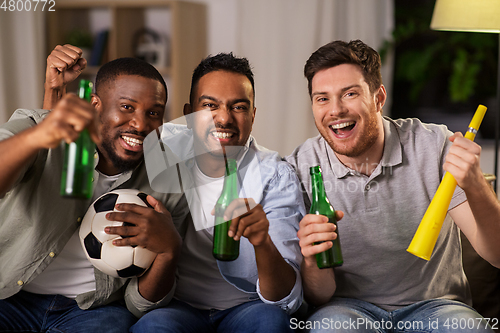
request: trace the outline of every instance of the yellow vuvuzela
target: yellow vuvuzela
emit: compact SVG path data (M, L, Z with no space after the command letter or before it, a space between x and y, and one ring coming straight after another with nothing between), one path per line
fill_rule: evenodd
M454 192L457 185L455 178L450 173L446 172L415 234L407 250L416 256L429 261L431 256L451 201ZM485 114L487 108L483 105L479 105L475 113L467 131L464 137L473 141Z

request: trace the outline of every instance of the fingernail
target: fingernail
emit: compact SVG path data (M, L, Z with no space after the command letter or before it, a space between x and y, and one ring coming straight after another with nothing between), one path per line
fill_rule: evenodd
M230 237L234 237L234 232L231 230L228 231L228 236Z
M110 228L109 227L105 227L104 229L105 233L109 233L110 232Z

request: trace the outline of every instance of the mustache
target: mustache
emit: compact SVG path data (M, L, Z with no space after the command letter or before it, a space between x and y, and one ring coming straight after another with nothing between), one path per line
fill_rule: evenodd
M141 131L141 132L134 130L127 130L123 131L120 131L118 134L118 136L120 136L124 134L130 134L138 136L145 138L149 133L145 131Z
M214 129L217 130L230 130L236 134L239 134L239 130L236 126L230 125L225 125L221 123L215 123L214 126L213 126L208 129L207 128L206 134L209 135Z

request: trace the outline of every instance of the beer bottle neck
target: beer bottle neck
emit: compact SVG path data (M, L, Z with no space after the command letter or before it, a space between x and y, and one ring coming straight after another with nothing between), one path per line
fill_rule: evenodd
M318 202L324 200L326 197L324 186L322 178L321 173L315 173L311 175L312 187L312 202Z
M226 165L226 169L223 188L222 195L226 194L233 198L237 198L238 194L237 171L237 165L235 160L233 159L228 159Z
M82 79L80 82L79 86L79 90L78 93L79 97L89 102L91 101L91 97L93 86L92 82L88 80Z

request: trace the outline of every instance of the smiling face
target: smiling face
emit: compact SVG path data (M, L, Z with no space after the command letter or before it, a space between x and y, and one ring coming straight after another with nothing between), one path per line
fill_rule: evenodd
M382 84L373 95L364 79L361 69L357 66L350 64L344 64L325 69L316 73L313 78L311 95L313 112L316 126L323 137L343 162L349 159L357 159L363 162L376 156L381 159L383 148L383 130L381 118L381 113L386 97L385 89Z
M100 157L97 169L107 175L111 175L135 168L143 160L143 140L150 132L161 126L166 102L166 92L161 83L155 80L135 75L118 75L115 79L107 83L100 92L100 96L93 95L92 103L98 112L101 123L102 142L98 147Z
M229 146L244 146L250 135L255 116L254 95L251 83L245 75L222 70L217 70L204 75L198 82L194 90L192 104L185 109L186 114L196 112L190 125L195 136L195 153L203 159L204 164L213 161L220 160L224 157L221 147L225 150L228 157L234 157L239 149L231 150ZM198 165L202 167L199 160Z

